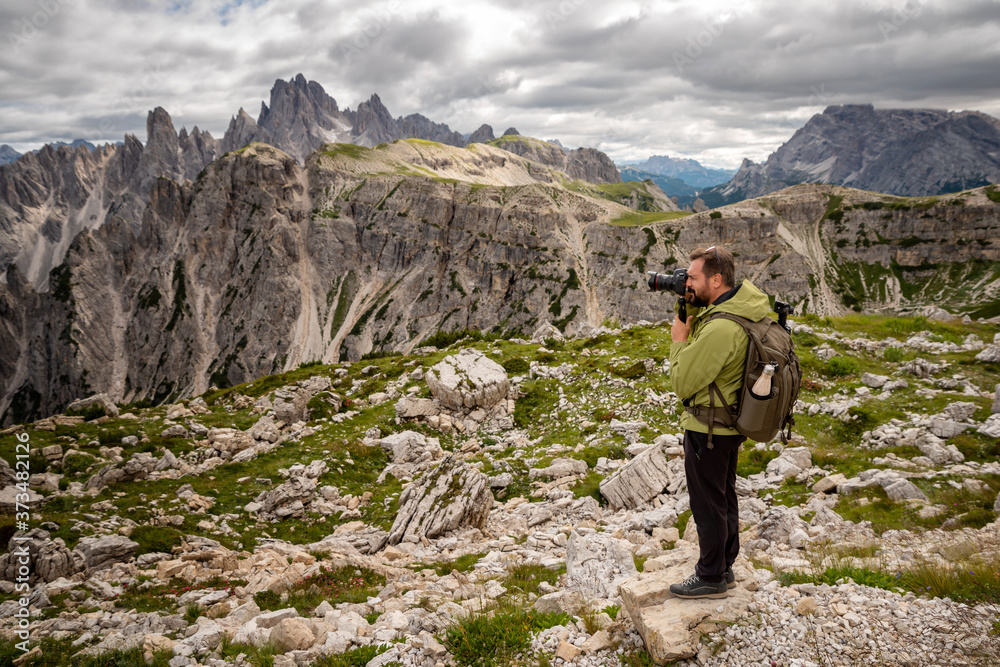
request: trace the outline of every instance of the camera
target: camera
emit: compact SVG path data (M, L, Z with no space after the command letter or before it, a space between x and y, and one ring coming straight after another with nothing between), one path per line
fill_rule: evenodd
M650 292L661 292L666 291L673 292L680 296L684 296L686 289L686 282L688 278L687 268L676 268L672 274L663 274L650 271L649 274L648 284Z
M794 308L788 304L780 301L775 301L773 310L778 316L778 323L791 335L791 330L787 323L787 317L789 314L793 314Z
M676 307L677 311L677 316L682 322L686 322L687 316L687 303L685 298L688 273L686 268L676 268L672 274L662 274L650 271L649 276L648 284L650 292L672 292L678 295L677 303Z

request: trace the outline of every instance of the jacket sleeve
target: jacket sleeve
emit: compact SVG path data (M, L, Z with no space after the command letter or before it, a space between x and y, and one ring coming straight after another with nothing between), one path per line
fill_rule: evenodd
M723 368L729 360L734 348L734 339L728 323L722 320L714 320L703 325L703 329L692 342L673 342L670 349L670 372L673 391L682 401L694 395L705 388L718 377Z

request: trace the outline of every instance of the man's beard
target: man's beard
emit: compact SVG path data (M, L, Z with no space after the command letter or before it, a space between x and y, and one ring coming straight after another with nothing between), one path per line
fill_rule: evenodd
M696 307L703 308L709 306L710 304L707 298L700 296L692 290L688 290L686 293L685 298L688 303Z

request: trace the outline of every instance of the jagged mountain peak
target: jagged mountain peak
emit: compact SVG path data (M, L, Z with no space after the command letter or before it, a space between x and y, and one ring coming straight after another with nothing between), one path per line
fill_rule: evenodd
M833 105L813 117L760 165L745 160L732 180L702 193L705 202L712 207L758 196L799 183L831 183L903 196L919 196L945 194L1000 181L1000 120L976 111L953 112L933 109L876 109L872 104Z

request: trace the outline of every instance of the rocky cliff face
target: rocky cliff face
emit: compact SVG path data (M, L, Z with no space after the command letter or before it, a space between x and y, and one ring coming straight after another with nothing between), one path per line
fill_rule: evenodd
M506 134L488 143L505 150L549 166L566 173L572 177L600 184L621 183L622 179L618 169L606 154L591 148L579 148L568 153L560 146L533 138L510 134L511 127Z
M563 189L566 175L488 145L462 149L404 140L374 150L340 145L312 155L303 169L292 156L257 143L213 162L195 183L156 179L137 236L124 223L110 222L80 235L51 277L52 291L38 294L12 265L0 290L0 319L7 334L0 345L1 415L45 414L92 390L106 391L117 400L164 399L241 381L317 359L355 359L372 350L410 349L440 329L530 330L546 319L564 327L598 326L607 317L656 320L665 312L663 300L640 289L643 276L633 259L662 264L668 250L648 231L605 224L631 212L618 204Z
M799 183L820 182L907 196L935 195L1000 182L1000 120L978 112L949 112L934 110L875 109L870 105L830 106L815 116L761 165L746 160L730 182L705 191L701 196L709 205L716 206L755 197Z

